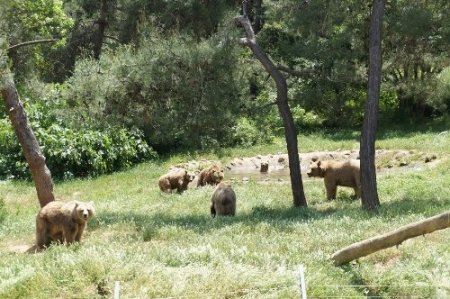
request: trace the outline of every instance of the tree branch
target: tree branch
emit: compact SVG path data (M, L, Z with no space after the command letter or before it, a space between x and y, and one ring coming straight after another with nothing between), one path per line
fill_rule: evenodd
M40 40L36 40L23 42L15 45L10 46L7 50L9 52L18 48L26 46L31 45L42 43L49 43L58 41L60 39L44 39Z

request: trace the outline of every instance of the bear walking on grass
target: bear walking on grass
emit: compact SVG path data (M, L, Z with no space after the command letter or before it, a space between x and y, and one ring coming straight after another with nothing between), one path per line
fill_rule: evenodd
M320 161L320 160L311 162L310 169L306 174L310 177L320 177L324 178L325 187L326 187L327 200L331 200L336 198L337 186L342 186L351 187L354 189L356 199L361 197L360 167L360 160L351 159L353 160L341 161Z
M93 202L86 203L79 201L72 201L68 202L58 201L52 201L43 207L38 214L36 220L36 244L37 248L41 249L50 245L51 242L55 242L71 244L71 243L80 241L87 224L87 221L95 214Z
M230 216L234 216L236 212L236 195L234 191L231 186L225 183L221 182L217 186L213 193L211 201L211 214L214 218L216 215L223 216L227 215Z
M180 193L188 189L188 184L194 179L194 175L189 172L183 168L177 168L171 170L166 174L162 175L159 179L159 187L162 192L171 193L175 188L179 194Z
M199 173L198 178L197 186L214 185L216 185L221 182L224 178L224 171L217 165L211 165L211 166L204 169Z

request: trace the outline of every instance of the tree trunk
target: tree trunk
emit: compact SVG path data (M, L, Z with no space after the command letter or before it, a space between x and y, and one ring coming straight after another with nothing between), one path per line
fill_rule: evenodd
M45 163L45 158L41 152L38 142L30 126L25 112L17 91L13 80L9 78L3 82L1 93L5 101L6 107L15 132L22 147L24 155L28 163L36 189L39 202L41 207L54 200L53 187L53 183L50 172Z
M331 258L335 265L341 265L349 262L353 260L370 254L383 249L397 245L399 245L404 241L408 239L450 227L450 211L424 220L404 226L390 233L375 237L353 244L334 253Z
M103 45L103 41L105 36L105 30L108 24L107 18L108 10L107 1L109 0L101 0L100 14L99 18L94 22L97 24L97 32L95 33L94 48L94 57L97 61L100 58L102 45Z
M246 34L246 38L241 39L241 43L249 47L258 60L259 60L276 83L277 91L277 106L284 125L287 147L289 163L291 183L294 206L298 207L300 206L307 207L306 196L305 198L301 175L297 139L297 135L292 115L288 103L287 85L284 77L263 50L257 43L252 27L248 18L246 17L245 8L244 9L244 16L235 17L235 21L245 29Z
M377 190L376 172L375 163L375 143L377 128L377 119L379 103L381 76L381 39L382 21L384 9L384 0L373 0L373 4L369 37L369 67L368 90L368 97L365 108L360 150L361 168L361 184L362 208L368 210L376 210L380 205Z

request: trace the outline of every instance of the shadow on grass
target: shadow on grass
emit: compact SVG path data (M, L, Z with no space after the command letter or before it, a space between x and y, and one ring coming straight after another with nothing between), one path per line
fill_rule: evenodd
M131 223L139 229L152 227L153 229L157 229L169 226L174 226L195 231L200 234L202 234L239 223L247 227L251 227L261 223L269 223L274 226L278 227L283 227L290 223L306 223L332 217L339 217L351 214L356 215L356 207L346 211L335 208L328 208L325 210L319 210L313 207L307 208L273 208L265 206L256 206L248 213L239 213L233 217L219 217L213 218L207 214L197 215L199 214L186 214L175 216L162 213L150 214L145 214L137 212L122 212L104 213L100 214L90 222L89 229L94 230L99 227L119 223Z
M155 231L161 228L172 226L193 231L199 234L205 234L212 231L237 224L241 224L245 227L252 227L262 223L267 223L280 229L292 229L289 224L296 223L309 223L329 219L334 219L338 222L341 218L351 218L357 221L365 221L374 217L383 218L387 221L407 215L418 214L425 214L427 218L436 215L450 208L450 199L443 201L433 197L417 199L411 199L406 194L403 200L381 203L380 209L376 211L366 211L362 209L360 204L355 205L351 196L337 199L332 206L325 206L321 204L312 205L307 208L283 207L270 207L262 205L253 207L251 211L239 213L233 217L219 217L213 218L208 214L187 213L176 215L168 214L161 212L144 214L137 211L109 212L99 214L89 224L89 229L95 229L113 224L124 223L130 223L140 230L151 229Z
M402 200L388 202L384 203L382 201L378 214L382 217L389 219L394 217L401 217L405 215L418 214L425 214L430 217L442 213L450 208L450 198L444 200L440 200L434 197L423 198L419 199L413 199L412 196L405 195Z

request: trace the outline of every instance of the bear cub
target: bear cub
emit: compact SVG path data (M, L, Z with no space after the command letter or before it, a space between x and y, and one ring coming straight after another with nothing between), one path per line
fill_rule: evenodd
M320 160L311 162L310 169L306 174L310 177L320 177L324 178L327 200L331 200L336 198L337 186L353 187L356 199L361 197L360 167L360 160L351 159L346 161L320 161Z
M67 202L59 201L52 201L43 207L39 212L36 219L36 245L39 250L49 246L53 242L65 243L69 244L80 241L88 221L95 214L93 202L86 203L79 201L71 201Z

